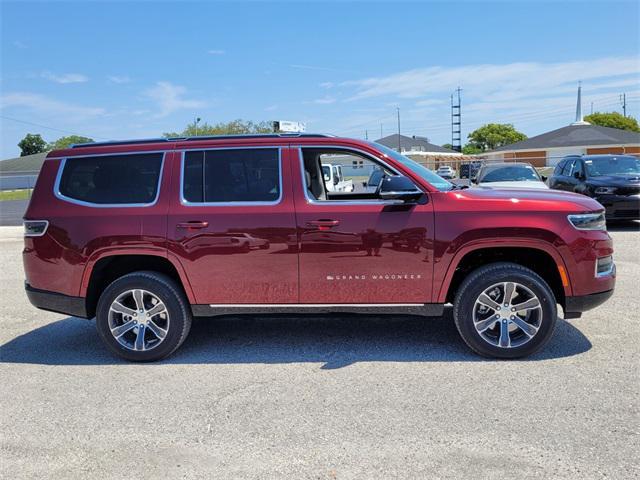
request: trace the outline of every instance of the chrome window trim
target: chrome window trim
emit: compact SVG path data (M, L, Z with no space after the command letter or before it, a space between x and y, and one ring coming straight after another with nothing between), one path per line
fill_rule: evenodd
M300 145L292 148L297 148L299 157L300 173L305 198L308 204L317 205L335 205L339 206L350 205L398 205L404 202L396 200L318 200L310 197L307 187L304 172L305 171L303 154L302 150L305 148L320 148L330 150L330 149L354 151L370 159L376 163L380 163L390 170L396 175L403 175L397 170L383 161L373 156L369 153L363 150L352 147L326 144L324 145ZM423 191L415 187L421 192Z
M60 164L54 185L54 195L59 199L66 202L78 205L95 208L120 208L143 207L149 207L155 205L159 199L161 188L167 150L158 150L156 151L147 151L125 152L98 154L81 155L66 157L62 158ZM162 153L161 163L155 197L152 202L146 203L132 203L100 204L76 199L66 196L60 192L60 184L62 175L67 159L100 157L109 156L137 155L142 154L153 154Z
M180 179L180 201L181 205L191 207L205 206L210 207L249 206L272 206L280 204L283 198L283 179L282 156L282 146L242 146L232 147L228 146L201 148L178 150L181 156ZM184 198L184 184L185 154L188 152L197 152L215 150L251 150L251 149L274 150L278 150L279 188L279 196L276 200L270 201L248 201L226 202L193 202L189 201Z

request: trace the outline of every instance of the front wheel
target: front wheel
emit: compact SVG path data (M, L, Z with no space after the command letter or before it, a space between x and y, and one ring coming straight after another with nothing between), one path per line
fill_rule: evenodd
M110 284L101 295L96 310L96 323L99 334L108 348L117 355L127 360L144 362L162 359L174 352L184 341L190 329L191 323L191 314L189 304L181 290L172 279L159 273L150 271L141 271L122 276Z
M555 327L557 316L556 299L546 282L537 274L531 270L520 265L511 263L495 263L477 269L468 275L459 288L454 303L454 320L461 337L470 348L480 355L499 358L516 358L528 356L541 348L550 338Z

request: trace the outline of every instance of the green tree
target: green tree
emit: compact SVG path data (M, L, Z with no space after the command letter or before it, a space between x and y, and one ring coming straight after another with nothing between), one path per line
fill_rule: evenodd
M492 150L501 146L527 139L526 135L516 130L512 124L502 124L490 123L479 128L468 135L470 142L465 146L475 147L481 152Z
M244 134L269 133L273 131L272 123L267 121L260 122L246 121L239 119L229 122L220 122L212 125L205 122L196 124L195 121L188 124L182 132L167 132L163 133L163 137L181 137L215 135Z
M25 156L39 153L47 151L47 143L43 139L40 134L32 134L28 133L18 144L18 146L21 150L20 156Z
M462 149L462 153L467 155L471 155L481 153L484 151L479 147L468 143L468 144L464 145Z
M450 149L448 150L453 150L453 145L449 143L445 143L447 144L443 144L442 147L445 148Z
M636 118L630 117L625 117L617 112L611 112L607 113L603 112L596 112L586 116L584 120L594 125L632 131L636 132L640 132L640 127Z
M64 149L74 144L87 143L93 142L94 140L90 138L76 135L72 135L68 136L64 136L49 144L49 149L53 150Z

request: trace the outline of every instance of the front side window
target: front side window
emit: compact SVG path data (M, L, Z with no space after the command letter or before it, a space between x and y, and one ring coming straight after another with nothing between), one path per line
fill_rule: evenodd
M380 198L378 192L381 180L385 174L393 174L379 163L357 152L343 149L303 148L303 163L307 195L311 200L332 201L338 200L363 201L376 201Z
M200 151L189 151L185 153L183 169L183 198L186 202L201 203L278 202L281 193L279 151L274 148L257 148L255 149L223 149Z
M113 155L86 157L73 157L65 159L57 190L59 194L69 199L99 205L141 205L153 203L157 197L163 157L163 153L134 154Z

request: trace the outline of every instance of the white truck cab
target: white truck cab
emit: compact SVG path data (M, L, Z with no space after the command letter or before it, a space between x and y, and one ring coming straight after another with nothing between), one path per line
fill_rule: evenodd
M326 190L330 192L352 192L354 188L353 180L345 180L342 171L342 165L336 165L325 163L321 163Z

